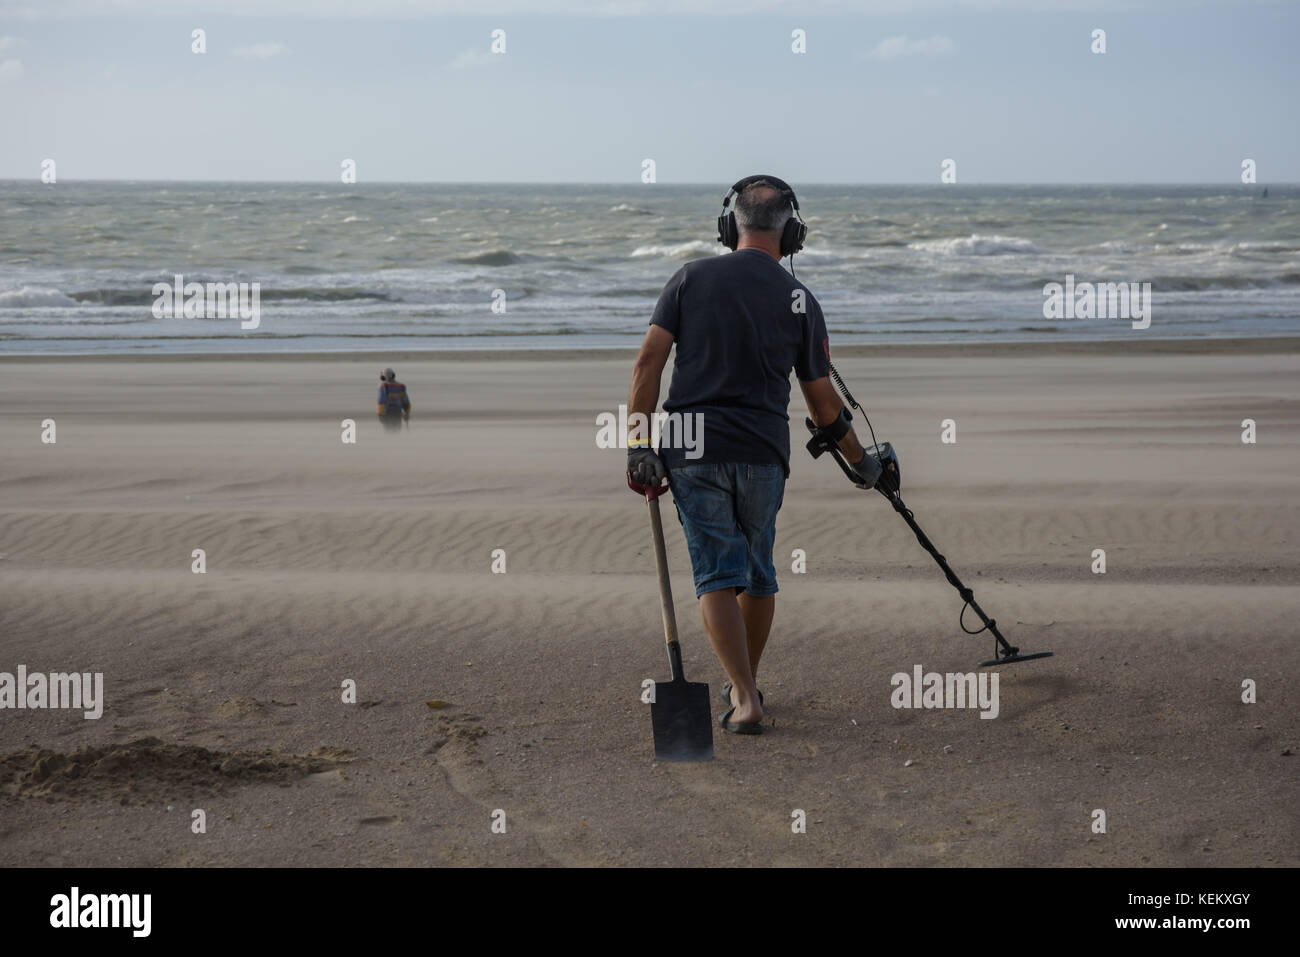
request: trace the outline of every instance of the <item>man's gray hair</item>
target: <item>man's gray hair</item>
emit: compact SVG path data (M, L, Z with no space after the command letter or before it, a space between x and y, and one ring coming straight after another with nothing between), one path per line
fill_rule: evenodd
M735 214L739 231L781 231L792 216L792 206L788 197L782 195L780 189L762 180L748 186L740 192L735 201Z

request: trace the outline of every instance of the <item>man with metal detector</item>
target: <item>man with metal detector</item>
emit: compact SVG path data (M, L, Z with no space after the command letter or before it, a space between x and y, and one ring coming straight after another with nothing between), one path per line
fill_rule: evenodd
M875 488L883 473L879 459L862 448L831 380L828 336L822 311L812 292L781 266L780 259L800 250L807 233L793 189L772 175L743 178L728 191L718 220L719 238L733 253L687 263L669 280L659 299L633 370L628 406L629 422L654 416L666 360L676 344L673 374L664 409L669 415L657 452L648 436L634 430L628 438L628 480L649 499L667 476L690 554L697 597L712 647L731 681L722 687L727 709L718 722L728 733L761 734L762 698L754 680L773 620L777 585L772 556L776 520L789 470L789 374L796 372L813 422L832 440L862 487ZM700 422L703 434L686 443L683 422Z

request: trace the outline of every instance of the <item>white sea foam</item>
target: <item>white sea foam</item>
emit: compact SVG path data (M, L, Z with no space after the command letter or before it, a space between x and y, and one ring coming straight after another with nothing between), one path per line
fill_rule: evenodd
M15 290L0 291L0 308L59 307L74 306L78 305L77 301L57 289L25 286Z
M675 259L692 258L725 252L726 248L715 242L702 240L693 240L688 242L673 244L655 244L639 246L631 254L633 258L655 257Z
M935 240L923 240L909 243L908 248L918 251L939 253L945 255L960 255L991 256L1011 254L1034 254L1040 251L1029 239L996 235L987 235L973 234L966 237Z

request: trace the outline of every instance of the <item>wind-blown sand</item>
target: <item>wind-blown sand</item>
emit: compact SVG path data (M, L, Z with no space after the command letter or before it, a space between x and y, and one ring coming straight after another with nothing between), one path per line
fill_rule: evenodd
M960 600L888 505L803 452L802 399L792 402L793 471L777 530L777 621L759 679L769 704L764 737L717 735L710 765L655 765L641 680L667 678L646 509L622 484L623 452L595 448L595 416L626 401L630 356L0 361L0 671L103 671L106 701L100 721L67 711L0 711L0 865L752 864L877 865L1297 865L1299 553L1300 356L1295 342L1136 349L1121 343L1064 349L877 350L838 362L877 430L900 450L906 503L1013 642L1056 658L1000 668L1000 715L890 707L894 672L970 670L993 646L958 629ZM668 541L689 678L725 681L700 627L681 530L667 506ZM385 435L372 416L378 368L393 363L415 403L409 431ZM1241 443L1242 419L1257 420L1259 444ZM358 443L339 441L344 417L357 419ZM944 418L957 420L957 444L939 443ZM57 445L39 441L44 418L57 420ZM790 573L794 548L807 551L807 574ZM1242 680L1257 682L1258 704L1242 704ZM357 681L357 704L340 702L344 679ZM807 834L791 833L793 810L807 811ZM1091 573L1093 549L1106 549L1106 574ZM191 833L193 809L206 811L207 833ZM492 550L505 549L507 573L492 573ZM1105 810L1107 833L1092 833L1093 810ZM206 575L189 570L198 548L206 550ZM506 834L492 833L493 810L505 811Z

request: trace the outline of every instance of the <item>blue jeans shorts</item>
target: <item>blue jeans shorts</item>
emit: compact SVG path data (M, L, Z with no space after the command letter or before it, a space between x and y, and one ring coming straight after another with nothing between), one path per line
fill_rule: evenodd
M708 592L728 588L758 596L775 594L778 590L772 558L776 515L782 503L785 484L784 468L778 464L683 464L671 470L669 482L690 555L697 597Z

